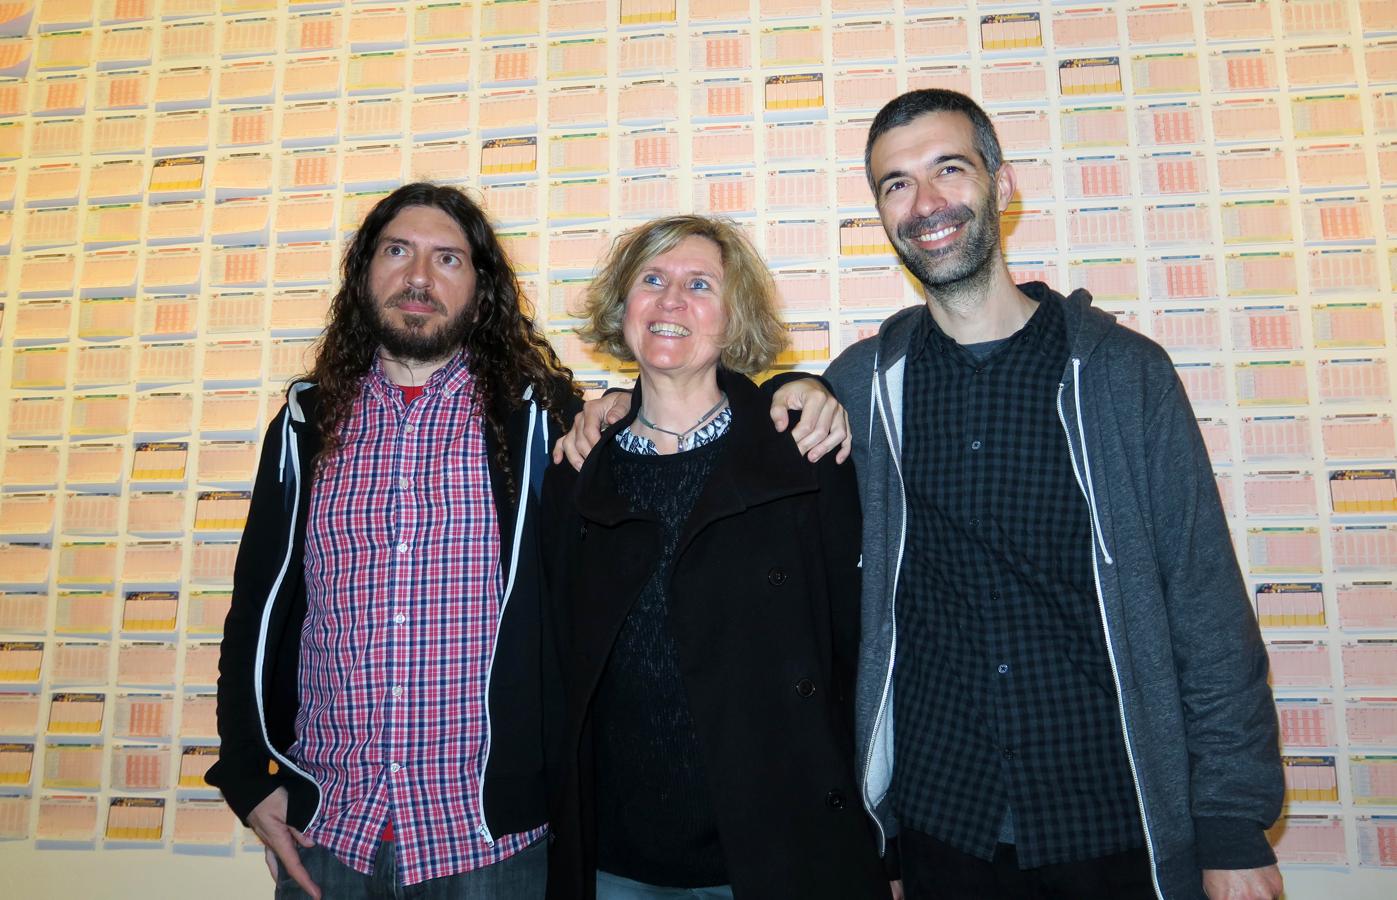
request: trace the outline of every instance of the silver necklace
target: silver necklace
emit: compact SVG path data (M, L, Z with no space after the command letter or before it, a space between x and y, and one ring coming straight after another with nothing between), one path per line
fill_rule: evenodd
M722 392L719 401L698 419L696 423L688 429L683 431L675 431L659 426L645 416L643 410L637 412L637 417L643 425L655 431L672 436L676 438L678 452L683 452L690 449L691 437L700 427L717 413L727 404L728 400L726 393Z

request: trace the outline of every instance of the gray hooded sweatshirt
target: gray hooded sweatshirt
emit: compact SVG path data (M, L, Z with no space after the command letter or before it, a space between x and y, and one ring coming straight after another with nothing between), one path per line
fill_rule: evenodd
M1057 392L1057 407L1079 486L1091 509L1096 597L1119 702L1119 709L1158 896L1166 900L1203 900L1201 869L1230 866L1208 857L1225 849L1231 865L1262 866L1275 861L1263 833L1279 816L1284 792L1275 706L1267 683L1268 661L1231 542L1208 457L1190 405L1166 351L1090 306L1091 296L1082 289L1065 298L1036 282L1020 288L1036 302L1063 302L1070 353ZM856 708L863 800L885 839L897 835L888 795L894 768L892 676L897 650L896 592L906 546L906 502L900 466L905 357L918 308L890 316L877 335L849 347L824 373L850 414L863 514L863 625Z

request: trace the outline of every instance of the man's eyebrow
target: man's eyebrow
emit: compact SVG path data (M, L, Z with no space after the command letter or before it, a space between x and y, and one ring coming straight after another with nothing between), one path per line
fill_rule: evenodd
M906 173L900 169L895 169L886 173L877 180L876 187L881 188L887 181L901 177L905 177Z
M933 166L944 164L945 162L957 161L963 162L971 166L976 166L980 164L974 159L964 154L956 153L939 156L932 163Z
M966 164L971 167L976 167L983 165L969 155L958 153L952 153L938 156L931 160L928 167L935 167L953 161L958 161ZM884 174L877 182L877 187L881 189L885 182L900 177L905 177L906 173L903 169L895 169Z
M395 245L411 247L416 246L413 242L406 238L390 235L382 235L378 242L378 246ZM445 251L463 254L467 252L465 248L453 245L439 245L433 248L434 251Z

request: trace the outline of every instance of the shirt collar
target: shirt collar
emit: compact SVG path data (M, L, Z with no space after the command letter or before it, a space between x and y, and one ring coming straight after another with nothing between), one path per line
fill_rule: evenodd
M423 396L432 396L438 394L449 399L458 394L473 392L474 380L469 368L466 351L461 348L445 364L431 375L423 385ZM398 386L389 379L384 371L381 359L376 353L366 380L366 388L386 402L393 402L394 398L401 398L402 393Z
M1064 312L1052 296L1038 297L1025 293L1029 298L1037 301L1036 307L1029 320L1016 332L1004 340L1004 346L1022 342L1046 356L1053 357L1055 344L1054 333L1061 328ZM909 361L928 351L951 352L969 354L964 348L943 331L924 303L910 344Z

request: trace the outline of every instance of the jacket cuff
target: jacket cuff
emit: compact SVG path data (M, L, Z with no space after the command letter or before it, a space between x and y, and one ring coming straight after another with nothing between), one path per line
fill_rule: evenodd
M791 382L807 378L819 381L831 395L836 395L832 386L822 375L810 372L792 370L774 374L760 385L760 391L769 398L775 391Z
M219 788L226 802L241 822L246 826L248 815L264 800L283 784L276 775L265 772L249 775L218 777L224 774L211 771L215 777L208 781Z
M901 876L900 853L898 847L898 840L895 836L887 839L885 843L885 850L882 861L885 874L889 881L900 880Z
M1218 817L1196 817L1194 821L1196 858L1200 869L1216 869L1233 870L1265 867L1276 863L1276 856L1267 839L1265 830L1259 823L1246 819Z

